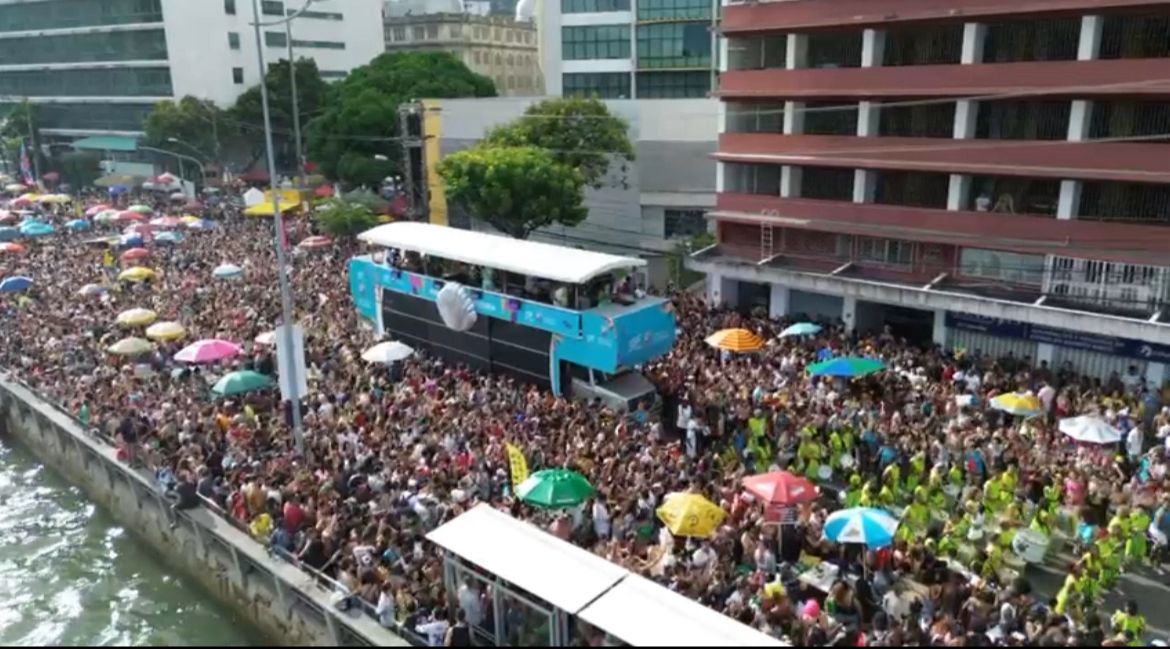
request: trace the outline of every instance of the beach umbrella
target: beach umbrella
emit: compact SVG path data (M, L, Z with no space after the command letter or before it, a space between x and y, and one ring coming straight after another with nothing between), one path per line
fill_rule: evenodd
M146 221L146 217L141 213L130 210L125 210L117 213L116 219L115 220L119 222L141 222Z
M12 192L24 191L27 187L25 185L18 183L11 183L4 187L5 191Z
M8 242L0 243L0 253L22 253L26 251L26 248L20 244Z
M139 233L122 234L117 240L117 244L122 247L128 248L139 247L143 246L145 242L145 237Z
M43 204L60 204L67 203L72 201L72 197L64 194L46 194L38 198L38 201Z
M332 242L328 237L320 236L310 236L303 240L298 245L299 248L310 250L327 248L331 246Z
M123 281L142 282L154 278L158 273L148 268L137 266L128 269L119 274L118 279Z
M102 212L110 209L110 206L105 204L97 204L92 206L91 206L85 210L84 215L91 218Z
M120 257L122 261L128 263L143 260L149 258L151 254L150 251L144 248L132 248L122 253Z
M244 370L232 372L224 376L213 386L212 390L215 394L223 396L230 396L267 388L271 383L270 379L266 376L253 371Z
M1092 444L1105 445L1117 443L1122 439L1122 431L1098 417L1085 415L1076 417L1062 419L1059 423L1059 430L1067 436L1079 442Z
M872 549L886 548L893 543L899 521L886 511L879 509L858 507L835 512L827 517L824 527L824 537L833 542L844 544L860 544Z
M124 326L144 326L153 323L158 317L154 311L142 308L133 308L119 314L116 319L117 323Z
M128 337L117 342L110 346L107 350L111 353L119 355L127 355L131 356L144 354L153 351L153 345L147 340L135 337Z
M387 364L404 360L414 354L414 349L404 343L397 341L388 341L377 344L366 350L362 355L363 360L372 363L376 363Z
M30 221L23 224L19 227L20 232L23 236L30 237L36 237L45 236L55 233L55 228L51 225L46 223L34 221Z
M254 342L261 345L270 346L274 346L276 343L276 331L268 331L255 336Z
M173 201L180 201L186 199L186 195L182 192L173 192L169 198Z
M180 339L186 335L186 330L180 323L169 321L167 322L160 322L153 324L146 329L146 335L149 339L154 340L172 341Z
M220 279L229 279L239 277L243 272L240 267L229 263L218 265L212 272L213 276Z
M596 491L586 478L577 472L565 469L549 469L536 472L516 487L516 495L526 504L545 509L564 509L576 507L594 495Z
M154 241L157 243L177 244L183 241L183 237L181 233L172 231L166 231L158 234L154 237Z
M817 324L809 322L802 322L791 325L781 332L780 337L800 336L809 335L814 335L822 331L822 327Z
M92 218L95 223L108 223L117 221L119 213L119 211L111 209L106 209L94 214Z
M205 219L201 219L187 224L187 228L193 230L210 230L215 228L215 222Z
M173 216L166 216L152 219L149 225L160 228L176 228L184 226L185 222L181 218Z
M805 478L786 471L777 471L768 473L746 477L742 482L745 490L762 500L765 504L778 505L796 505L814 501L818 496L818 489L812 482Z
M150 207L146 205L142 204L135 204L128 207L126 211L137 213L141 215L153 213L154 210Z
M217 339L200 340L184 348L175 355L175 360L190 363L211 363L236 356L241 352L241 348L237 345L228 341Z
M190 211L198 211L203 209L204 205L200 201L196 200L190 200L183 205L183 209Z
M1037 397L1031 394L1005 393L991 399L990 404L992 408L1014 415L1028 417L1039 415L1043 413L1043 406Z
M10 211L0 210L0 224L9 225L17 223L19 220L19 216L15 213Z
M0 226L0 241L12 241L20 237L20 230L14 227L8 226Z
M760 350L764 346L764 342L757 334L745 329L736 328L720 330L704 339L707 344L717 349L735 352L751 352Z
M106 288L97 284L85 284L78 292L79 295L91 297L103 295L108 292Z
M705 538L713 534L727 515L720 507L699 494L675 492L667 495L657 511L658 517L675 536Z
M12 276L0 281L0 293L8 293L21 292L26 290L34 283L31 278L24 276Z
M877 359L858 357L837 357L807 366L806 371L813 376L859 377L874 373L885 369L885 364Z
M90 229L90 223L83 219L74 219L65 223L65 227L72 231L85 231Z
M189 225L201 221L200 217L188 214L180 217L180 219L185 225Z

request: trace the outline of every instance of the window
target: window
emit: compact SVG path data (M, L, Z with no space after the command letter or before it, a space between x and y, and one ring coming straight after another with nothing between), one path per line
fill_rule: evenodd
M438 25L427 25L427 38L433 40L438 38Z
M401 42L406 40L406 32L405 27L399 26L395 26L392 31L393 36L393 40Z
M285 14L284 4L282 1L270 0L262 0L261 5L261 12L263 15L274 16L284 16Z
M243 68L239 67L233 67L232 70L233 82L238 85L239 85L244 83L244 72Z
M638 26L638 69L657 68L710 67L712 58L710 26L702 23L659 23Z
M0 39L0 62L11 64L107 62L135 60L167 60L167 51L165 34L163 29L97 32L62 35L41 35L30 37L8 38Z
M582 13L610 12L615 11L630 11L630 0L561 0L561 9L563 14Z
M699 98L708 96L711 88L711 73L707 71L688 71L684 72L639 72L637 76L637 94L639 98Z
M610 25L608 26L574 26L562 28L562 55L564 60L624 59L630 57L630 28L626 25Z
M1041 284L1045 270L1045 256L1022 254L1004 251L970 248L962 248L960 256L960 274L965 276L985 278L1020 284Z
M593 97L601 99L608 99L629 98L631 81L629 73L569 73L562 76L563 96Z
M38 3L20 2L0 2L0 32L8 32L78 27L91 27L138 23L162 23L161 0L103 0L99 3L92 0L52 0Z
M269 47L287 47L288 43L286 34L282 32L265 32L264 37L265 45Z
M420 26L415 26L412 31L414 41L422 41L426 39L426 31L424 27Z
M479 50L475 50L473 54L475 64L481 64L482 60L482 54Z
M664 215L664 234L666 238L687 238L708 232L703 210L680 210L666 209Z
M913 243L889 239L869 237L856 237L858 262L867 262L893 265L908 266L912 263L913 255Z
M235 50L239 50L241 46L239 33L233 32L228 32L228 40L230 49Z
M118 96L133 96L168 97L174 94L168 67L150 68L111 68L44 70L13 70L0 75L0 95L33 97L74 96L92 97L110 95L110 88L116 88Z
M37 107L39 126L44 129L68 129L141 131L143 122L154 107L150 101L138 104L124 103L115 104L73 103L45 103ZM10 107L0 103L0 112L5 113Z
M224 10L227 15L236 15L236 5L235 0L224 0Z
M342 21L344 18L343 14L332 12L312 11L302 11L297 18L318 19L325 20ZM291 15L296 14L296 9L288 9L286 14Z
M449 30L450 36L453 38L458 38L462 37L462 25L454 24L455 25L450 25Z
M682 19L711 20L712 3L707 0L639 0L637 6L637 17L640 21L647 20L677 20Z
M295 48L305 48L328 49L342 50L346 48L345 42L307 40L293 39L292 43Z

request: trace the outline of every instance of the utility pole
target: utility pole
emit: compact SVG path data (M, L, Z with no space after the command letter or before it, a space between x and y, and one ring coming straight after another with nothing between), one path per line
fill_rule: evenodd
M303 154L301 128L299 110L299 99L297 87L295 62L291 29L292 20L285 20L286 40L288 51L294 133L295 143L295 152L299 177L299 188L304 189L306 184L305 159ZM305 8L307 8L310 3L306 3Z
M32 111L32 105L27 96L24 101L26 114L26 123L28 132L30 155L34 173L34 182L39 182L41 175L39 165L39 145L35 137L35 132L33 128Z
M400 132L400 144L402 148L402 167L404 186L410 218L419 220L429 218L429 189L427 175L425 147L424 108L421 102L409 102L399 106Z

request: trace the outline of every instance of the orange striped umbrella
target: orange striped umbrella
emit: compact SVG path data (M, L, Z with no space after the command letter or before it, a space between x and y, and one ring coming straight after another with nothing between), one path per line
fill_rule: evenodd
M732 328L719 331L706 338L706 343L715 348L735 352L751 352L760 350L764 345L764 341L756 334L748 330L740 328Z

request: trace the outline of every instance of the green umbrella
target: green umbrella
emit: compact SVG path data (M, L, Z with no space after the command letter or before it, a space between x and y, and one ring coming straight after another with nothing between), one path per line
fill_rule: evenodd
M578 473L567 469L549 469L536 472L518 486L515 491L522 501L534 506L546 509L562 509L575 507L591 497L596 491L585 477Z
M269 387L270 379L266 376L253 371L235 371L224 376L213 386L212 391L220 396L229 396L257 390Z
M810 375L815 376L858 377L867 375L885 369L885 364L878 359L858 357L838 357L807 366L807 371Z

